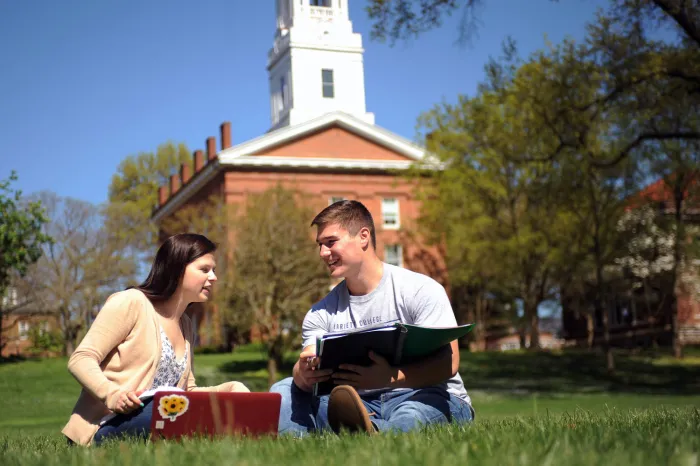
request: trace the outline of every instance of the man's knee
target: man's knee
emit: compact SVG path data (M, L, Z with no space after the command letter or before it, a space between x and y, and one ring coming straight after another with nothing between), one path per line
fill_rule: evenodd
M280 393L282 394L291 392L293 384L293 377L289 377L284 379L273 384L269 391L275 393Z

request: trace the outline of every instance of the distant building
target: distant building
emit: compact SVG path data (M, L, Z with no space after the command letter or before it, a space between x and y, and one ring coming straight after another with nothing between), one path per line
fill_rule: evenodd
M564 307L563 320L563 335L571 343L586 344L589 333L588 328L592 329L593 345L601 344L603 338L602 331L603 312L607 313L612 345L624 347L646 346L652 344L667 345L671 339L672 326L669 309L670 301L660 286L652 286L648 289L631 289L628 277L622 276L608 284L609 291L600 307L602 312L595 312L594 305L596 297L594 286L590 284L577 298L578 304ZM678 282L673 292L678 303L678 321L680 338L683 344L700 344L700 304L693 289L700 289L700 276L695 269L691 283ZM672 194L663 180L658 180L642 190L630 204L630 211L639 207L635 203L654 205L659 216L672 215L676 212ZM697 225L699 219L697 206L689 206L686 212L686 217L693 224Z
M1 357L20 356L28 356L32 354L32 341L29 333L34 329L40 332L50 332L58 328L58 322L54 314L29 303L23 304L16 288L10 287L2 301L2 306L1 339L3 345Z

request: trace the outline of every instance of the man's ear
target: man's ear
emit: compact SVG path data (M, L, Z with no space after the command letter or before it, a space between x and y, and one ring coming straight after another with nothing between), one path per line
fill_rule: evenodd
M360 243L363 250L367 250L370 246L371 242L371 235L368 227L362 227L358 233L360 239Z

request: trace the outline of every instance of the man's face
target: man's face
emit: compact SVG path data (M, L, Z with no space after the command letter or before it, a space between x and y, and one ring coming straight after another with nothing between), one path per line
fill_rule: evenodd
M352 236L348 230L337 224L329 224L318 228L317 237L316 241L319 246L319 254L321 258L328 267L331 277L336 278L341 278L346 277L358 269L362 262L362 255L367 241L364 237L363 230L360 230L357 235Z

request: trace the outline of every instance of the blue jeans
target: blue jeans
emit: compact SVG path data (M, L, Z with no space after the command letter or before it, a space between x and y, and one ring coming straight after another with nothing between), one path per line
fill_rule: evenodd
M150 433L152 413L152 404L153 398L150 399L144 403L144 407L141 407L127 414L120 414L110 420L99 428L93 439L93 445L98 446L107 439L120 439L129 437L134 438L139 438L145 440L150 437Z
M373 423L379 431L392 431L407 432L427 425L450 422L467 423L473 421L473 412L471 406L465 401L441 389L429 387L422 389L409 389L373 395L365 395L361 397ZM269 391L282 394L279 428L279 433L302 436L310 432L330 430L328 419L328 395L317 397L298 388L290 377L273 385Z

